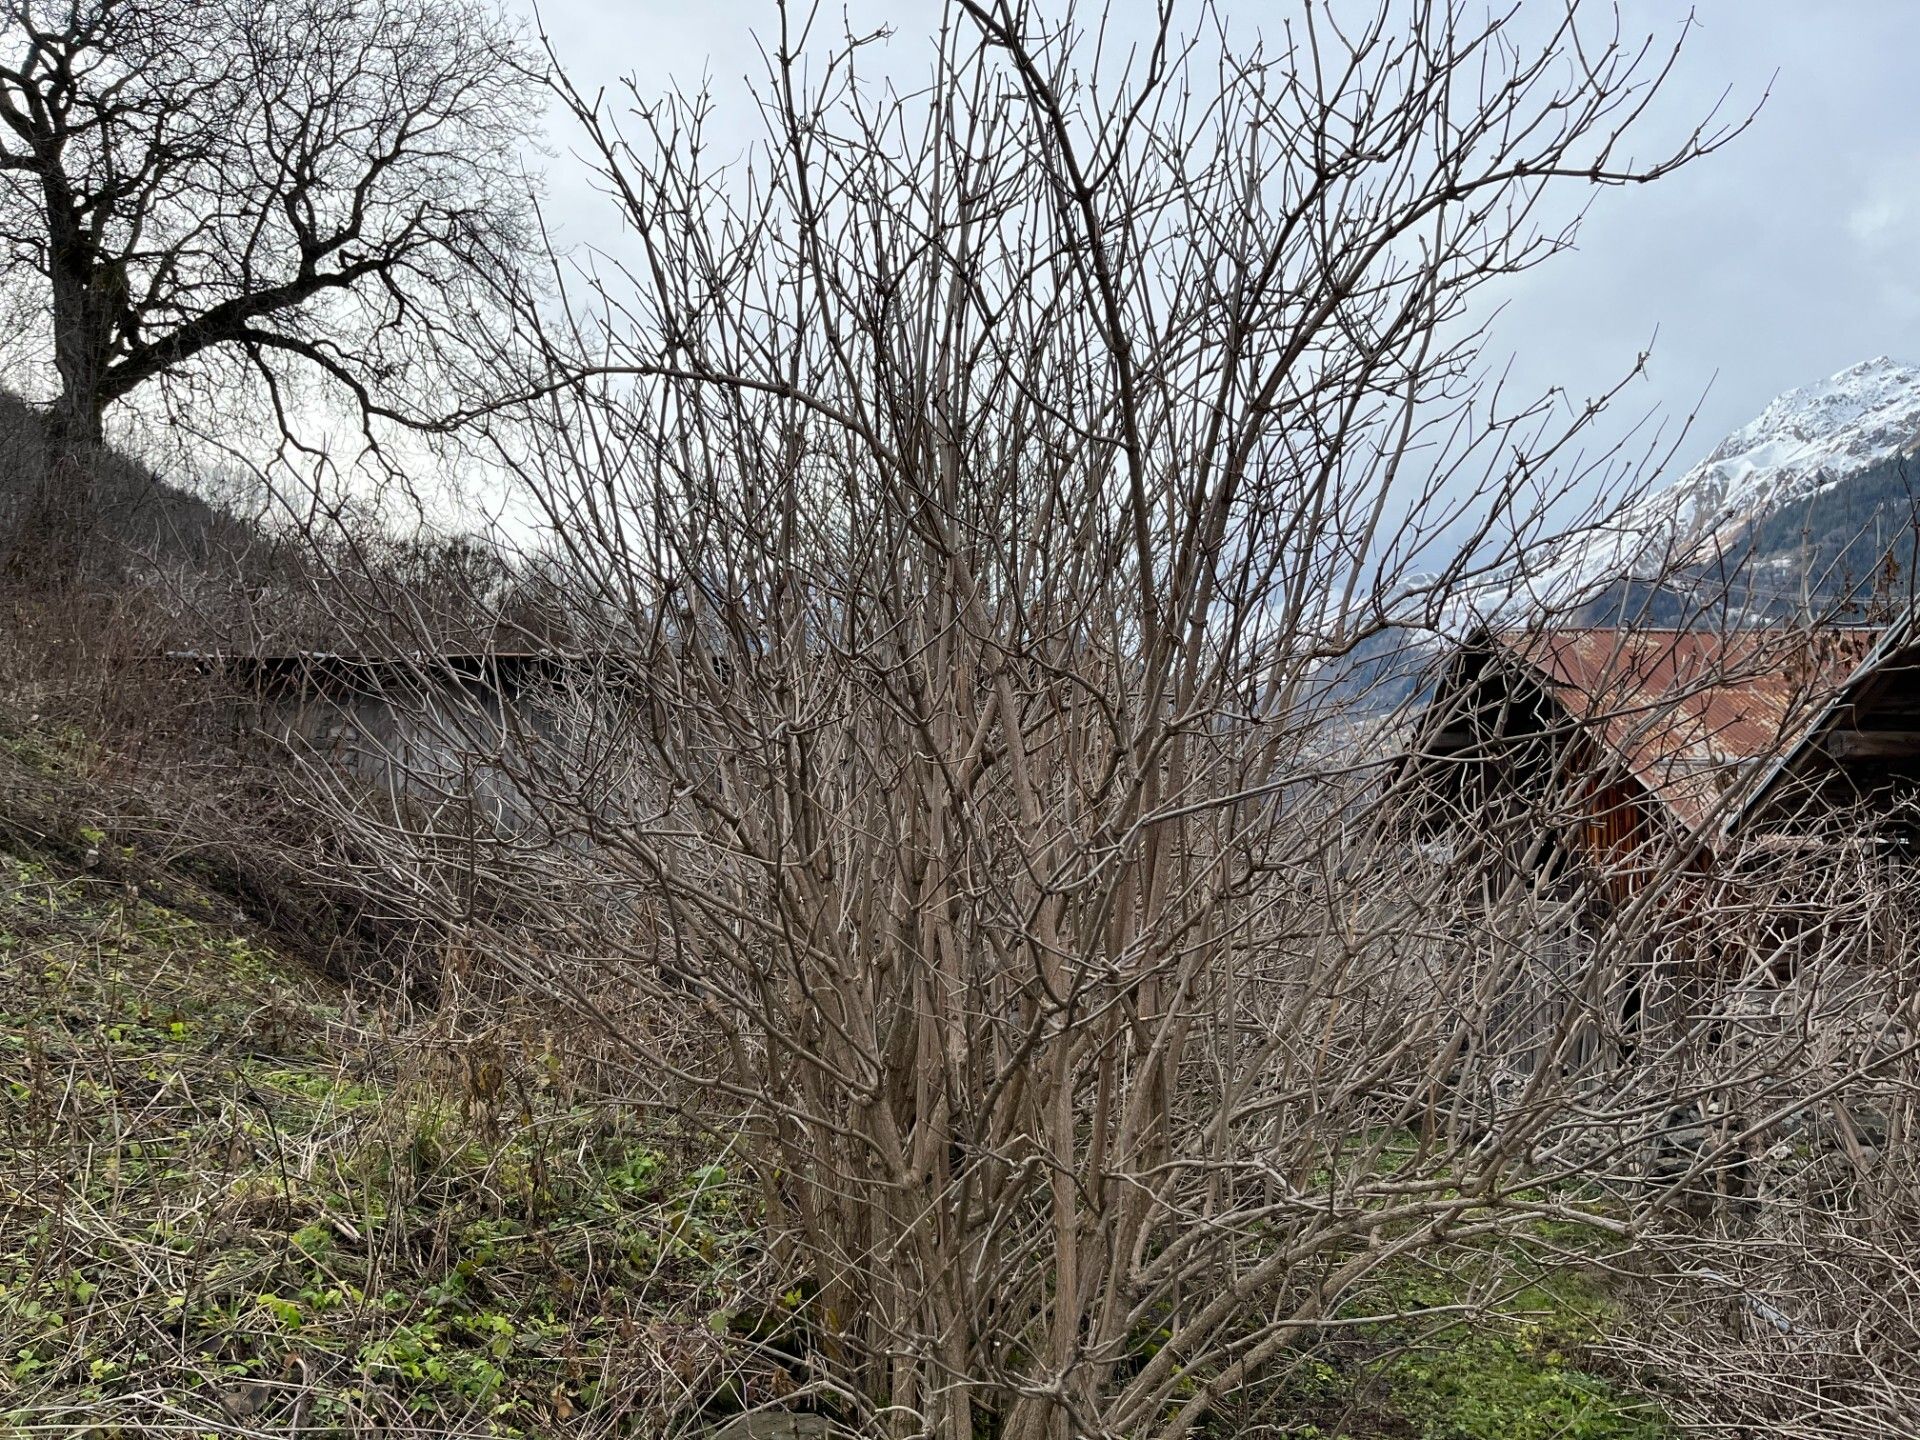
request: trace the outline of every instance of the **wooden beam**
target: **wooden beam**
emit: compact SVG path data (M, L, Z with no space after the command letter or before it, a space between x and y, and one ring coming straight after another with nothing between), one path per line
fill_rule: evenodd
M1863 731L1835 730L1822 739L1821 748L1831 758L1840 761L1858 761L1920 759L1920 730L1885 730Z

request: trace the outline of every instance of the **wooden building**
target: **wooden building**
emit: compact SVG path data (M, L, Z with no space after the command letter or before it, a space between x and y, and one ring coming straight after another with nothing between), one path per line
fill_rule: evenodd
M1877 630L1835 627L1815 630L1730 629L1722 631L1637 628L1481 631L1447 657L1397 768L1394 783L1416 844L1444 855L1462 884L1461 926L1525 925L1529 969L1501 981L1505 997L1489 1024L1523 1071L1547 1051L1561 1063L1587 1063L1603 1046L1625 1059L1650 1010L1670 1005L1673 977L1713 969L1719 938L1703 919L1719 910L1724 859L1777 803L1752 804L1762 784L1778 797L1808 795L1809 756L1831 757L1836 747L1807 744L1814 732L1837 734L1856 722L1835 701L1852 686L1863 700L1883 694L1865 678L1890 656ZM1570 1006L1590 1011L1578 1044L1564 1044ZM1848 742L1855 760L1892 741ZM1920 775L1920 718L1914 718L1913 757ZM1594 966L1595 946L1607 946L1606 966Z
M370 797L384 795L417 805L470 807L490 823L511 829L534 818L535 805L520 788L524 774L568 759L554 740L556 727L600 685L631 683L635 667L621 656L501 651L472 653L359 655L317 652L254 654L175 654L168 657L214 682L217 696L228 708L235 741L291 767L319 767L354 780Z
M1755 782L1770 776L1779 795L1805 792L1788 785L1776 762L1800 751L1813 728L1853 723L1836 720L1835 700L1848 685L1866 688L1862 677L1880 651L1878 631L1838 627L1808 631L1621 629L1481 631L1455 650L1442 669L1396 774L1416 833L1424 840L1478 843L1490 874L1548 881L1581 866L1616 904L1626 902L1651 876L1676 862L1703 865L1739 821L1758 818L1748 798ZM1912 719L1913 760L1920 766L1920 715ZM1848 754L1864 757L1877 742L1854 741Z
M1920 850L1920 667L1920 625L1911 615L1904 624L1888 629L1793 740L1768 762L1745 792L1723 827L1730 840L1788 832L1816 832L1837 822L1870 830L1874 839L1888 849L1910 854Z

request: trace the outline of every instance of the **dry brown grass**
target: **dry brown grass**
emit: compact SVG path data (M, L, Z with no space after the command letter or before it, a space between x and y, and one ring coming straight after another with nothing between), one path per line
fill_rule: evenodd
M19 793L62 794L76 807L64 832L31 849L16 826L0 844L0 1281L0 1410L7 1433L654 1434L799 1389L790 1320L753 1299L771 1292L748 1198L723 1151L667 1110L633 1104L634 1084L532 1006L478 999L454 984L426 1007L377 984L345 985L289 958L230 901L176 870L161 871L79 812L89 754L76 738L13 733L0 763Z

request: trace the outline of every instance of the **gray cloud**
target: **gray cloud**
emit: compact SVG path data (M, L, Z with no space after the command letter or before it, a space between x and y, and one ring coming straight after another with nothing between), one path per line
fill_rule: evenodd
M1920 288L1910 256L1920 224L1920 126L1911 103L1911 58L1920 52L1920 6L1897 0L1812 5L1800 0L1707 0L1669 95L1668 116L1705 112L1729 88L1737 109L1772 90L1752 128L1727 149L1661 184L1603 198L1581 231L1579 250L1529 277L1496 327L1497 343L1516 354L1518 372L1535 382L1564 381L1576 394L1600 387L1658 332L1646 384L1631 391L1632 403L1682 419L1705 392L1682 462L1756 414L1774 394L1878 354L1920 361ZM1624 9L1627 24L1667 25L1680 6L1638 0Z
M1578 398L1607 387L1658 334L1646 378L1628 390L1620 420L1654 411L1676 425L1699 403L1697 420L1676 461L1681 468L1781 392L1880 353L1920 362L1920 277L1911 257L1920 221L1920 121L1911 102L1913 57L1920 54L1920 5L1908 0L1701 0L1682 64L1672 81L1660 118L1670 134L1719 103L1741 113L1771 87L1771 96L1750 131L1723 152L1659 184L1601 196L1581 229L1578 249L1510 286L1493 329L1494 354L1512 353L1516 377L1531 389L1560 384ZM644 94L712 79L723 117L715 132L722 145L743 144L755 128L741 78L762 67L754 35L773 35L771 0L708 0L702 4L638 5L606 0L548 0L540 14L562 57L582 82L609 85L631 72ZM885 4L853 0L847 10L858 27L890 21L903 64L913 64L939 13L932 0ZM572 239L593 240L604 213L562 156L553 179L554 212ZM1675 0L1624 0L1625 28L1671 37L1688 11ZM1247 28L1270 22L1271 5L1223 0L1225 13ZM838 29L842 9L823 6L822 23Z

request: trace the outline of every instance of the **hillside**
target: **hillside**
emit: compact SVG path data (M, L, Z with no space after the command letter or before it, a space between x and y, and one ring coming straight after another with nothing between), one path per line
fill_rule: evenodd
M778 1273L760 1248L755 1195L726 1146L635 1100L632 1081L575 1026L509 996L463 997L457 983L424 1005L374 985L347 985L289 957L291 937L261 926L183 867L130 842L85 776L99 757L84 735L4 724L0 726L0 1349L0 1432L11 1434L654 1436L801 1432L724 1429L740 1409L807 1401L811 1276ZM1346 1303L1356 1321L1339 1344L1295 1365L1255 1406L1288 1417L1283 1434L1359 1440L1659 1440L1670 1432L1657 1407L1627 1384L1600 1346L1622 1315L1600 1268L1540 1264L1515 1251L1463 1244L1438 1264L1396 1265ZM1498 1320L1470 1329L1453 1318L1467 1297L1491 1297Z
M33 835L16 806L0 819L0 1357L0 1432L18 1433L633 1435L778 1393L784 1371L745 1343L757 1327L740 1298L758 1262L738 1180L670 1118L624 1105L611 1077L534 1013L495 1003L484 1016L446 1002L427 1011L314 974L223 899L86 822L85 741L14 732L0 749L0 793L59 787L77 806L71 833Z
M254 533L248 523L139 460L108 446L94 451L88 464L92 518L87 524L92 561L97 567L202 565L222 549L239 549ZM50 458L45 422L39 410L13 394L0 390L0 562L15 543L31 543L33 536L15 538L16 524L47 475Z
M1850 367L1824 380L1783 393L1753 421L1732 433L1659 499L1679 521L1699 532L1750 528L1758 520L1829 493L1870 472L1909 457L1920 440L1920 369L1881 356Z
M1904 599L1919 536L1920 368L1880 356L1775 398L1756 419L1730 434L1671 486L1654 492L1622 518L1610 543L1575 542L1561 559L1555 582L1560 593L1588 595L1583 618L1592 621L1638 618L1661 624L1721 611L1761 619L1807 614L1860 619Z
M1678 626L1776 622L1806 617L1825 622L1875 624L1911 604L1920 567L1920 368L1880 356L1775 398L1755 419L1725 437L1678 479L1649 493L1601 526L1567 536L1531 558L1524 578L1503 573L1442 599L1437 616L1375 634L1332 672L1331 693L1369 714L1391 710L1418 691L1436 654L1478 624L1526 624L1548 613L1565 624Z

